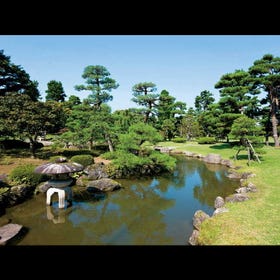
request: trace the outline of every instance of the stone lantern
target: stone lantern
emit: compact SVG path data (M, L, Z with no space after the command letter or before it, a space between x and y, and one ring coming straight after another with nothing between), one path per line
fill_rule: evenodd
M51 179L47 183L49 187L47 191L47 195L46 202L47 205L51 205L51 198L54 193L58 193L59 203L59 208L65 208L65 198L67 194L67 200L71 206L72 202L72 189L70 185L73 181L69 174L75 172L81 171L85 168L81 164L75 163L67 162L66 158L60 158L54 163L50 163L44 164L35 168L34 172L37 173L46 174L51 176Z

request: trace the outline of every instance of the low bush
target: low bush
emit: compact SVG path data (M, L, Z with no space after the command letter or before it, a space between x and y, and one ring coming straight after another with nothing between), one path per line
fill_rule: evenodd
M9 176L9 181L10 181L12 185L16 185L25 184L32 186L36 186L40 183L47 180L48 176L44 174L39 174L34 172L36 166L32 164L28 164L24 165L21 165L17 167L12 170Z
M88 154L89 155L76 155L72 157L71 156L71 161L74 162L78 163L84 166L85 167L90 166L88 165L94 164L94 160L93 156Z
M213 137L200 137L202 138L198 138L198 144L215 144L217 142L215 138Z
M186 138L177 137L170 140L173 142L178 143L185 143L186 142Z

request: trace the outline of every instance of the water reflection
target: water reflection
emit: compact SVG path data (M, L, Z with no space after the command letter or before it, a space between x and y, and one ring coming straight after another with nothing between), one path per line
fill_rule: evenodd
M86 199L73 199L73 206L62 210L58 208L58 202L53 202L52 206L46 206L45 194L39 194L35 198L7 210L6 217L11 219L15 223L21 224L29 228L28 234L17 245L143 245L185 245L193 229L192 220L194 212L199 209L211 215L214 209L214 200L218 195L225 196L231 193L237 186L237 182L229 180L226 176L226 168L215 166L218 170L210 171L208 165L201 161L178 156L177 167L173 174L168 174L152 178L147 178L119 180L123 188L98 198L93 196Z
M66 223L65 222L66 219L73 210L72 208L62 209L59 208L55 210L52 206L47 205L46 207L46 211L47 219L53 221L54 224L62 223Z

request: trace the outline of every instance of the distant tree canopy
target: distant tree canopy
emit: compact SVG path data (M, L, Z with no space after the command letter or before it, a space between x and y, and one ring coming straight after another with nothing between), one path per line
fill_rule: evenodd
M144 123L147 123L151 115L154 114L154 109L156 105L156 101L158 100L159 96L159 94L154 93L157 89L155 84L151 82L142 82L144 83L139 83L133 86L132 90L133 92L133 96L132 101L136 103L138 105L145 107L145 112Z
M88 97L88 103L93 104L96 108L100 109L101 104L112 100L113 96L109 93L113 90L111 89L115 89L119 86L114 79L110 78L110 74L108 70L104 66L98 65L90 65L85 68L82 76L86 81L86 85L76 85L75 88L77 91L88 90L92 92Z
M63 88L62 83L59 81L51 80L47 85L48 89L46 90L47 96L46 94L46 99L47 101L51 100L59 102L64 102L65 100L66 95Z
M195 107L198 112L201 112L207 110L207 109L209 106L209 105L213 104L215 100L212 93L209 91L205 90L201 92L199 96L196 96L195 101Z
M5 96L7 93L14 92L26 94L34 101L38 100L40 96L38 89L38 81L30 81L30 76L23 70L21 66L13 64L10 60L10 57L5 55L3 50L0 50L0 96Z

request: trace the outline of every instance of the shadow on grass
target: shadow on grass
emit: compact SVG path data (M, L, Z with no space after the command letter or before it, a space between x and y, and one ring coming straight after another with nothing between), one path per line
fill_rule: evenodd
M217 144L210 146L209 147L209 148L219 150L227 149L231 149L233 147L228 143L220 143L222 144Z

